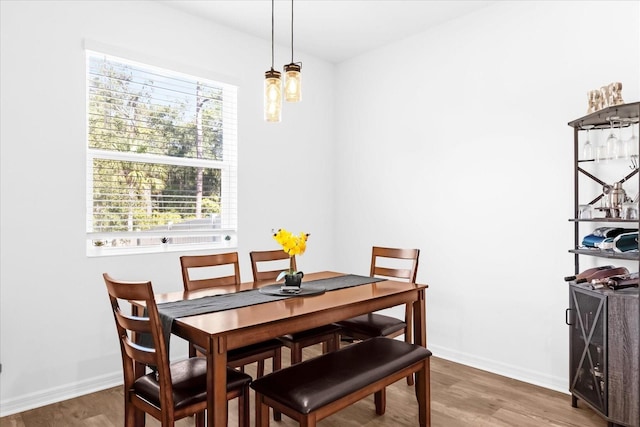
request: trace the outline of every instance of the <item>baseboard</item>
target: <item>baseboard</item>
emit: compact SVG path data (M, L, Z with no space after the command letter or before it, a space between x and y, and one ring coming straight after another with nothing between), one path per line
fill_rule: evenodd
M6 416L43 406L50 404L59 402L91 393L103 390L123 384L122 372L119 372L89 379L29 394L6 400L0 400L0 417Z
M429 344L429 350L431 350L434 356L440 358L510 378L560 392L565 394L569 394L568 378L551 376L540 372L522 368L517 366L502 363L492 360L457 351L431 344Z
M6 416L91 393L117 386L122 384L122 372L117 372L75 383L49 389L7 400L0 401L0 417ZM530 370L461 352L431 344L429 348L433 353L437 357L521 381L568 394L568 379L550 376L536 371Z

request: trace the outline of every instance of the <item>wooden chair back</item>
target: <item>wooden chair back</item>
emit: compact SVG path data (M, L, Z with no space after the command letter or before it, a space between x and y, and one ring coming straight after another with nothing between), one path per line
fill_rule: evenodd
M257 251L250 252L250 256L253 276L253 281L271 280L275 280L280 273L286 268L290 268L297 272L297 268L295 256L289 257L289 255L280 249L281 250ZM281 261L289 258L289 266L282 268L282 263L276 263L281 267L277 269L260 270L258 264L265 265L272 263L272 268L276 261Z
M113 280L108 274L104 272L103 276L108 292L120 342L124 376L124 390L131 390L136 379L144 374L144 369L140 369L140 366L152 366L157 369L160 392L163 407L173 408L174 405L168 356L151 282L126 282ZM120 301L144 301L148 317L140 317L128 314L120 306ZM141 334L151 334L153 347L146 347L144 342L135 338Z
M379 247L374 246L372 249L372 254L370 272L370 276L380 276L390 278L404 279L411 283L415 283L416 281L420 249L406 249ZM399 260L406 260L410 266L409 268L401 268L395 265L391 266L381 266L381 259L385 258Z
M180 259L183 282L184 289L188 291L212 287L237 285L241 284L239 263L237 251L229 253L195 256L181 256ZM232 265L235 274L215 277L197 278L197 274L191 275L198 269L204 269L208 267L222 267L223 266Z

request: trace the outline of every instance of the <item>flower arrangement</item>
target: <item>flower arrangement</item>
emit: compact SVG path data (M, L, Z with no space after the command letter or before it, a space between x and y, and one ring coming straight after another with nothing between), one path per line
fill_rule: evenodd
M309 234L302 232L296 235L284 229L280 229L273 234L273 238L282 246L284 252L288 254L291 260L292 257L296 255L302 255L306 250L306 244ZM280 273L276 280L279 280L288 275L293 275L298 274L291 267L291 261L290 264L290 268L287 270Z

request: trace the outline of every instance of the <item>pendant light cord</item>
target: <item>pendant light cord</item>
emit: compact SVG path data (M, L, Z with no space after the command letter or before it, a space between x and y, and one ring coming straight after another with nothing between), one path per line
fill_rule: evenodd
M294 49L293 45L294 29L293 24L294 26L294 15L293 4L293 0L291 0L291 63L293 63L294 59Z
M272 0L272 18L271 22L272 26L272 61L271 70L273 70L274 62L274 4L275 0Z

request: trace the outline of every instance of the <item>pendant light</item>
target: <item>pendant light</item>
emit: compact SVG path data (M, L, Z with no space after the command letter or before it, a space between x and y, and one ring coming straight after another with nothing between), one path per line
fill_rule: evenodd
M291 63L284 66L285 78L285 100L288 102L297 102L301 101L301 63L294 63L293 44L293 33L294 35L293 26L293 0L291 0Z
M267 122L281 122L282 96L281 73L273 69L274 59L274 0L272 0L272 53L272 62L270 70L265 72L264 97L264 117Z

